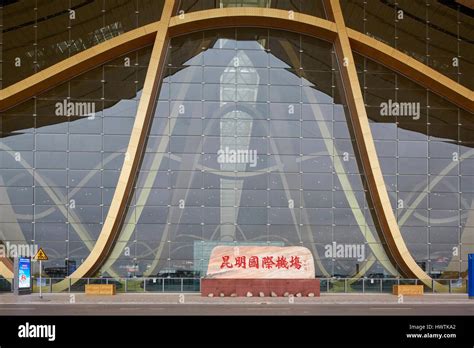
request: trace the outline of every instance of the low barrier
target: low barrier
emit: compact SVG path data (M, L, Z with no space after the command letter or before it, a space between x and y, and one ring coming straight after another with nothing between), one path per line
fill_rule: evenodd
M432 280L444 286L435 288L426 286L419 280L413 279L381 278L318 278L320 282L320 293L393 293L393 285L423 285L425 293L467 293L467 279L440 279ZM84 292L86 284L115 284L117 293L141 293L145 292L166 293L199 293L201 290L201 278L170 278L139 277L135 278L97 278L65 279L70 283L63 292L79 293ZM42 293L52 293L54 284L65 280L62 278L42 278ZM0 292L13 292L12 279L0 278ZM39 279L34 277L32 280L33 286L33 292L39 292Z
M116 293L116 288L115 284L89 284L85 285L85 293L89 295L115 295Z
M393 295L400 295L415 296L419 296L424 294L424 287L421 285L394 285L393 288Z

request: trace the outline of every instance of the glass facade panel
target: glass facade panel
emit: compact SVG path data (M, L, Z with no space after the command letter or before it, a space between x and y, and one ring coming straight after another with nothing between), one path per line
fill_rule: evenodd
M356 54L357 65L367 72L361 72L361 82L365 100L377 100L368 109L371 128L394 212L398 220L399 226L408 248L419 265L434 278L455 278L463 276L467 269L467 253L473 252L472 238L473 232L468 222L472 213L473 195L469 184L474 173L474 168L469 166L471 158L473 141L469 141L473 122L472 115L430 92L407 82L405 76L392 72L396 79L387 88L393 92L394 99L388 98L392 94L388 94L366 88L368 82L383 84L386 73L375 75L368 71L372 70L387 70L381 66L374 69L375 62ZM465 134L465 142L460 140L460 133ZM415 91L421 98L412 97Z
M346 24L350 27L395 48L427 65L455 81L471 89L474 89L474 78L471 72L474 67L474 46L472 40L472 32L474 25L472 9L460 3L431 0L414 1L410 0L344 0L341 4Z
M181 14L218 8L241 7L258 7L278 9L302 13L319 17L326 18L326 13L324 8L323 1L319 0L201 0L197 1L193 0L181 0L178 10L178 14Z
M47 275L61 278L66 276L65 260L74 261L77 266L88 256L102 228L119 176L138 104L139 95L144 83L144 76L138 72L148 64L143 61L138 65L124 66L124 56L107 63L2 113L0 126L0 229L5 240L36 244L42 247L50 258L43 263ZM138 63L138 57L150 56L151 46L126 55ZM106 84L116 85L114 96L107 96L104 92ZM124 80L133 82L133 88L123 89L121 84Z
M124 33L150 23L159 21L165 0L106 0L93 1L71 0L31 0L12 2L8 1L0 5L0 21L3 25L0 38L2 53L2 74L0 74L0 87L4 88L69 57L77 53ZM70 97L74 97L72 90Z
M224 31L210 31L171 39L168 67L173 67L163 79L162 89L168 87L171 93L160 93L133 199L117 244L101 273L118 273L123 276L159 276L166 273L204 275L212 246L220 244L300 245L311 249L316 260L318 276L354 276L361 267L373 267L375 273L397 275L397 270L390 264L378 236L362 175L357 162L356 146L350 132L344 102L335 99L335 92L340 86L337 76L338 68L331 43L295 34L274 30L236 28ZM360 254L332 255L338 244L355 246Z

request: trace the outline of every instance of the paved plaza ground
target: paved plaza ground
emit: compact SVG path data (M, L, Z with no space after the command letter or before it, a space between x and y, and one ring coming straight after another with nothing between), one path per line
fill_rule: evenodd
M185 315L474 315L474 300L469 300L466 294L426 294L422 296L404 296L402 303L397 296L389 294L321 294L321 297L296 297L292 298L284 297L222 297L213 298L203 297L195 293L171 293L119 294L112 296L85 295L84 293L44 294L42 299L36 294L17 296L9 293L0 295L0 315Z

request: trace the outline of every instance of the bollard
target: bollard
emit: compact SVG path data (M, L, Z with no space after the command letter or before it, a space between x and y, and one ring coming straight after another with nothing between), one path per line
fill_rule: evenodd
M470 299L474 299L474 254L469 254L468 259L468 295Z

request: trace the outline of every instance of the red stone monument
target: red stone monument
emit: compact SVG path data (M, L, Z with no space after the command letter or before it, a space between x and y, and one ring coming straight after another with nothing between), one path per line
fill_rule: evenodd
M206 277L201 281L201 295L210 297L233 296L320 296L320 282L315 277L315 272L313 256L307 248L295 246L289 247L263 246L218 246L213 249L211 254Z

